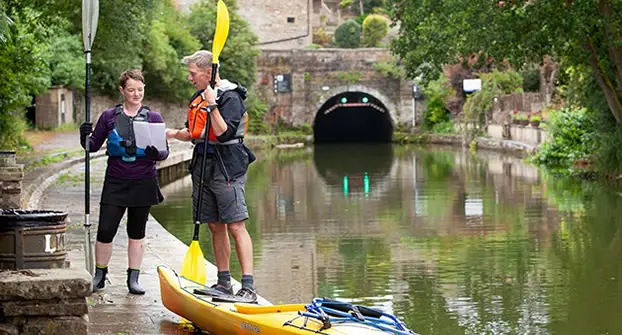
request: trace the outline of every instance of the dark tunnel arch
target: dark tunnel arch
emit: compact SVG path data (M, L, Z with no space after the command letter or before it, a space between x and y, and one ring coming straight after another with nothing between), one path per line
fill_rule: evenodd
M382 102L372 95L364 92L355 91L339 93L331 97L321 106L316 115L313 127L314 143L341 142L390 142L394 128L388 108Z

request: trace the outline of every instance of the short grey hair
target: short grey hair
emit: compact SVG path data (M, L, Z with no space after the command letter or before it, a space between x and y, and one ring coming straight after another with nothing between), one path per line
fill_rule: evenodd
M211 69L212 61L212 52L205 50L198 50L194 54L187 56L183 57L183 61L186 65L195 64L199 69L203 70L207 70Z

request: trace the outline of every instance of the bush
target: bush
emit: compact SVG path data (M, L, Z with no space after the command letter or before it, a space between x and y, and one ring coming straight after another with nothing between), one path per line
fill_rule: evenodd
M387 35L389 27L388 20L384 17L380 15L373 14L366 17L362 25L362 45L366 47L374 47L378 46L381 40Z
M552 113L548 136L551 140L542 144L541 148L531 159L533 163L555 168L571 168L574 162L581 159L591 160L591 156L597 151L596 126L594 115L585 108L565 108Z
M331 35L322 28L318 27L319 28L314 28L313 33L313 37L312 43L318 45L323 46L325 47L330 45L331 39Z
M334 39L336 45L342 48L358 48L360 44L361 31L361 27L358 23L353 20L347 20L336 29Z
M523 90L526 92L539 92L540 90L540 74L539 69L532 69L534 70L530 70L522 71L521 74L524 80L523 85Z
M429 83L425 91L427 102L427 109L423 112L421 121L423 130L431 130L438 124L444 123L450 120L450 114L446 108L446 99L455 93L449 84L447 77L442 76L438 79Z
M268 105L263 102L255 92L255 90L249 90L249 94L245 102L246 107L249 118L248 132L252 134L265 134L270 132L270 128L268 124L264 121L264 116L268 109Z

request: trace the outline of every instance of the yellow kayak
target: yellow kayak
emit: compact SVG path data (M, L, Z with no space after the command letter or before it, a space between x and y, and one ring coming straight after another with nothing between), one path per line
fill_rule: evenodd
M417 335L405 327L397 318L379 311L332 300L315 299L311 304L260 305L246 303L214 302L212 296L195 293L195 289L206 289L207 287L182 277L166 266L158 266L162 304L172 312L189 321L202 330L214 335L241 334L268 334L272 335L307 334L320 334L331 335L335 334L380 335L384 334Z

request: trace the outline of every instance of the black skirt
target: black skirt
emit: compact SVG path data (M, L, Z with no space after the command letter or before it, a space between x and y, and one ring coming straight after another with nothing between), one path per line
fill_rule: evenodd
M132 180L113 178L106 176L104 182L100 204L125 207L139 207L152 206L161 203L164 199L159 187L158 181L156 177L150 179Z

